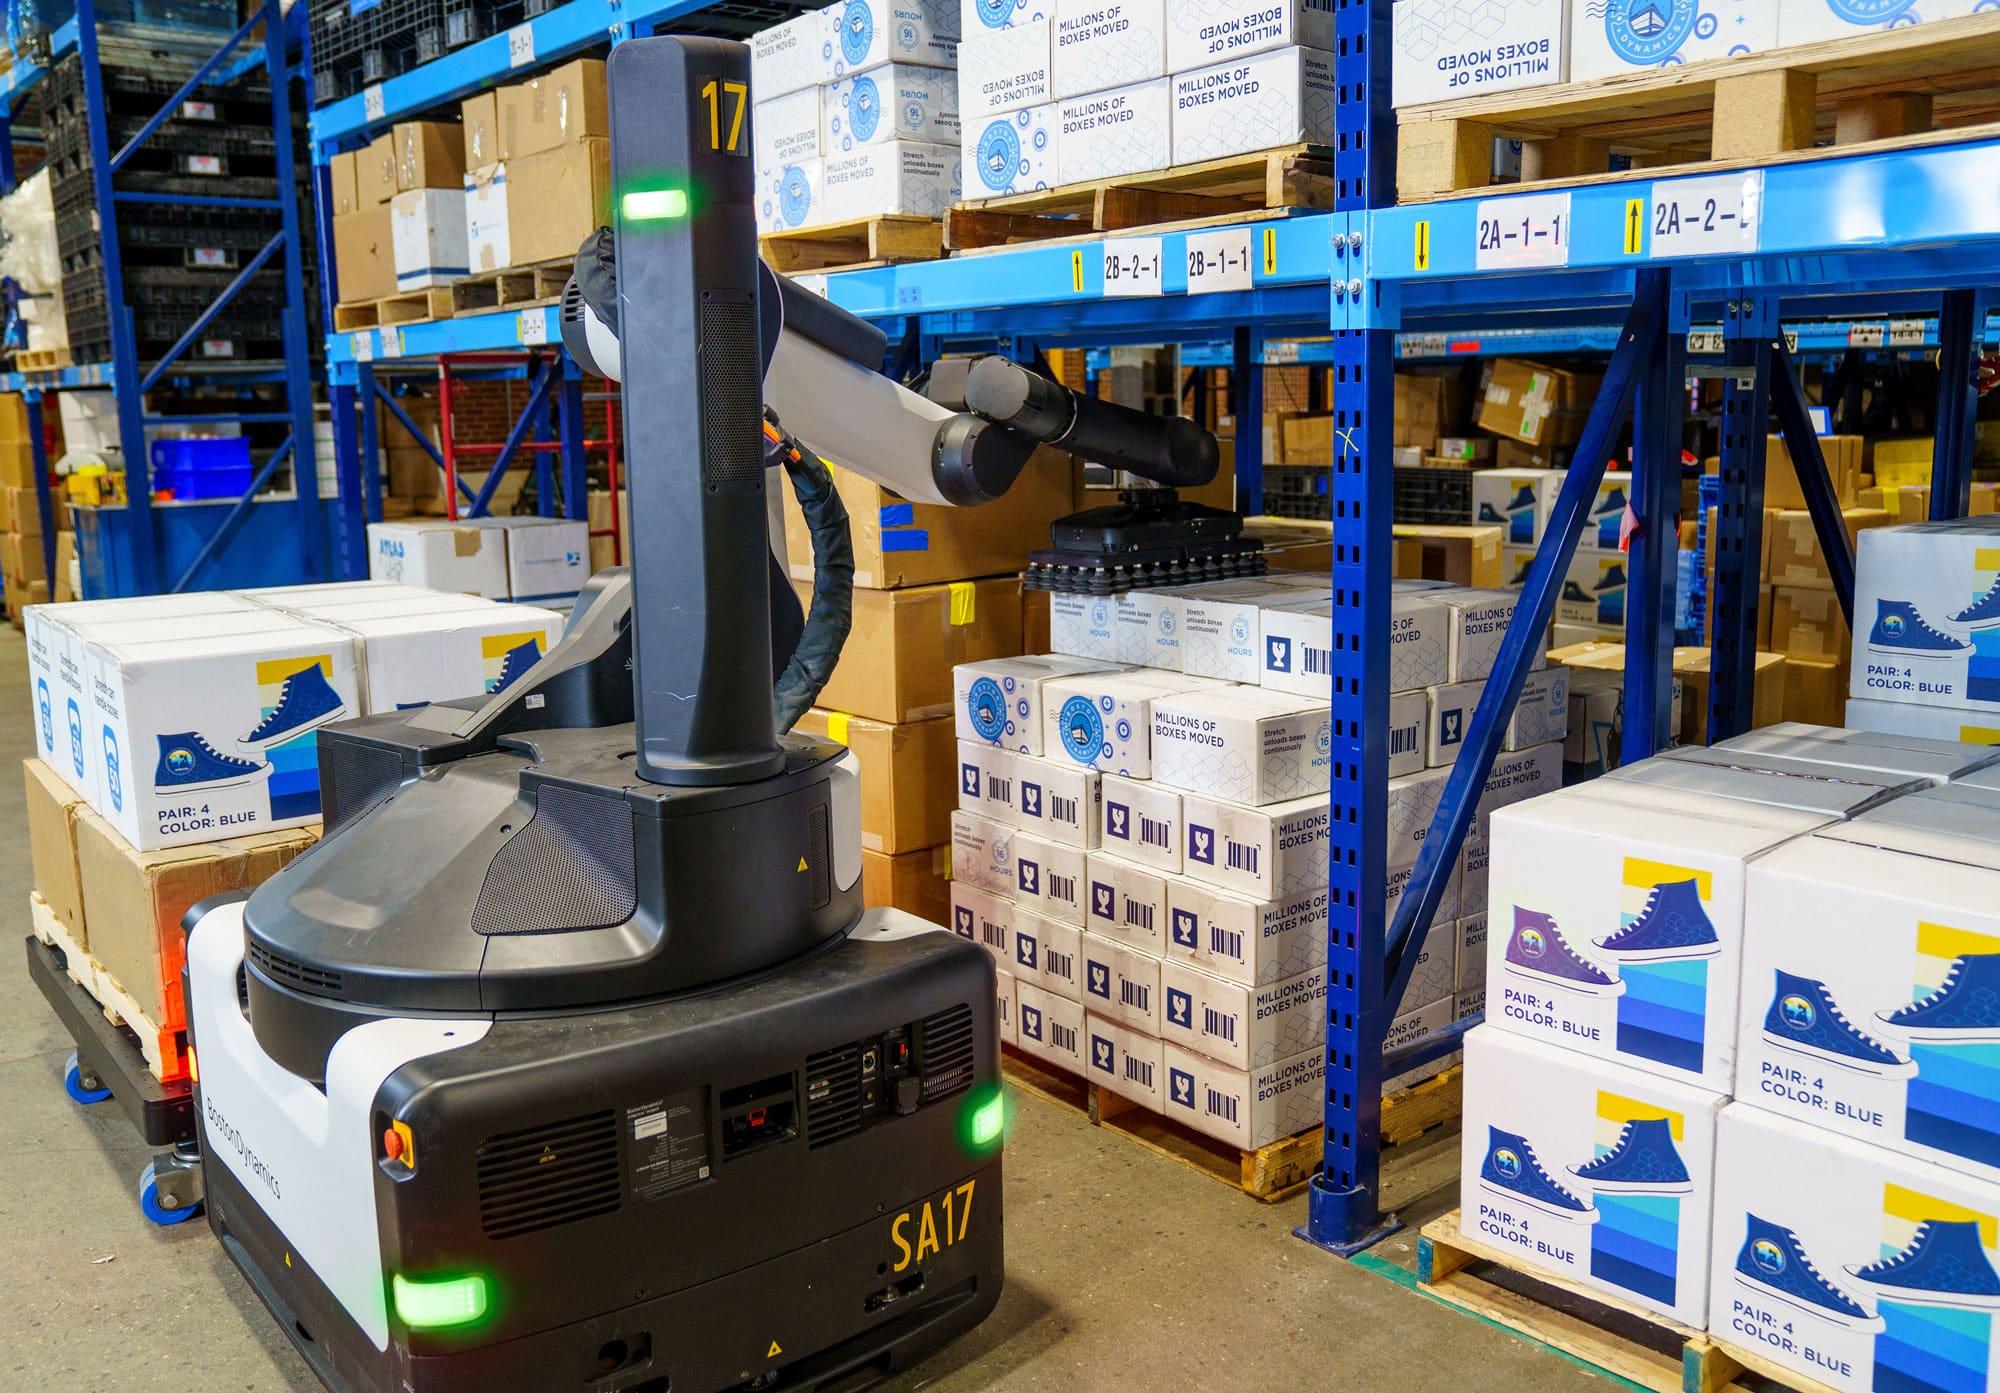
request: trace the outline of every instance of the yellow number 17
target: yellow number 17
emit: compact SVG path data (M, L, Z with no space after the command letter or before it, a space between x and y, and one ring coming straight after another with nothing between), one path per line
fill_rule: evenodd
M747 84L736 82L724 82L720 84L721 94L730 98L733 103L728 129L727 144L723 142L718 83L712 79L702 85L701 94L708 106L712 150L740 153L740 138L748 92Z

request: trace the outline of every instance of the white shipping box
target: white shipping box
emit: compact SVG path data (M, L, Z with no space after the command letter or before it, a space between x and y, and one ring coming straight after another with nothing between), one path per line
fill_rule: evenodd
M992 894L1013 898L1016 892L1015 830L1010 826L961 808L951 814L950 866L953 882Z
M1393 1050L1415 1045L1430 1038L1452 1023L1455 1012L1455 1002L1433 1002L1427 1005L1402 1012L1392 1020L1384 1039L1384 1050ZM1414 1067L1384 1082L1385 1094L1434 1076L1448 1066L1441 1060Z
M544 517L505 517L481 521L504 532L510 598L519 601L561 599L575 596L590 577L588 522Z
M1016 1044L1021 1050L1081 1076L1085 1070L1085 1013L1081 1003L1057 995L1017 977L1016 995L1017 1033Z
M960 199L960 156L958 146L895 140L861 146L849 152L829 155L823 159L822 172L828 222L840 222L890 214L939 217Z
M1180 73L1272 50L1300 45L1329 50L1335 47L1334 0L1277 0L1269 4L1247 5L1238 0L1166 0L1167 71Z
M1490 1024L1472 1029L1465 1038L1461 1224L1471 1238L1499 1249L1528 1269L1551 1272L1698 1328L1707 1320L1718 1117L1727 1101L1723 1095L1641 1073L1505 1033Z
M446 610L439 613L327 620L357 640L364 711L390 714L402 708L503 691L521 679L561 639L564 616L526 605L495 605L473 610Z
M1780 6L1771 0L1708 0L1704 3L1649 8L1628 3L1578 4L1571 7L1569 81L1586 82L1632 72L1763 52L1779 46Z
M1432 592L1429 597L1450 611L1447 625L1449 676L1453 682L1480 680L1490 675L1518 603L1519 594L1503 590L1450 589ZM1538 635L1530 670L1546 666L1547 634Z
M753 108L752 123L755 161L759 167L780 166L815 158L827 152L822 139L822 93L818 87L810 87L772 98L758 100Z
M1297 143L1332 145L1338 142L1336 115L1338 88L1333 55L1316 47L1285 47L1195 71L1174 67L1172 124L1174 164L1195 163ZM1204 0L1169 0L1169 4L1196 4Z
M1455 1011L1457 990L1456 983L1459 937L1457 919L1439 914L1429 927L1400 1005L1402 1012L1421 1010L1442 1004Z
M831 85L850 75L893 62L950 70L955 63L961 14L956 0L840 0L826 9L817 81Z
M1187 792L1253 806L1281 802L1328 792L1332 760L1330 707L1305 698L1246 687L1162 697L1153 703L1153 778Z
M823 160L813 157L785 163L759 164L756 174L757 226L760 235L818 226L826 221L823 168Z
M824 10L815 10L751 35L752 93L759 104L790 92L813 88L819 81L821 50L826 38L827 15Z
M1458 945L1455 989L1458 994L1480 993L1480 1007L1483 1011L1487 968L1486 942L1487 916L1482 909L1457 920Z
M1165 0L1057 0L1054 16L1053 73L1056 97L1063 98L1146 82L1166 75Z
M1572 0L1399 0L1393 11L1393 103L1399 107L1558 83L1567 80L1567 24ZM1579 1L1577 11L1591 7Z
M1063 96L1058 102L1059 166L1062 183L1073 183L1163 169L1173 163L1171 80L1159 77L1110 90Z
M494 163L466 171L461 188L466 248L466 263L471 274L501 270L512 265L511 237L508 210L506 167L504 163Z
M1179 595L1171 591L1134 591L1121 596L1113 615L1119 661L1172 671L1183 670L1180 640L1181 602Z
M1427 764L1426 736L1430 725L1430 693L1423 691L1395 693L1390 700L1390 726L1388 740L1388 773L1391 778L1421 771Z
M1157 700L1221 685L1201 679L1141 669L1128 671L1109 671L1048 679L1042 689L1043 736L1042 751L1046 757L1140 779L1152 777L1152 713Z
M982 124L999 114L1050 103L1054 98L1052 70L1052 21L1044 19L1011 24L1004 28L968 29L958 49L959 97L961 120L966 125Z
M1616 633L1622 637L1629 583L1628 558L1625 553L1579 547L1572 557L1557 604L1556 616L1562 623L1590 625Z
M1472 472L1473 521L1477 524L1503 526L1503 542L1509 545L1532 548L1538 546L1548 525L1565 475L1561 470L1529 469L1491 469Z
M1427 767L1446 767L1455 763L1470 728L1471 720L1487 684L1484 680L1451 684L1431 688L1426 695L1428 708L1425 741L1425 763Z
M820 90L819 139L823 154L832 155L873 143L901 140L957 145L960 137L956 73L944 69L892 63L833 82Z
M961 188L965 197L974 199L1037 191L1059 183L1059 152L1057 108L1051 104L1023 108L966 125L963 138ZM1052 641L1054 650L1069 653L1077 650Z
M1048 759L1014 756L1010 768L1011 792L1015 798L1013 819L1016 825L1058 845L1085 850L1094 849L1100 844L1102 823L1101 773Z
M1720 1119L1711 1246L1708 1327L1719 1338L1797 1372L1799 1385L1863 1393L1892 1388L1990 1390L1997 1380L1991 1333L2000 1188L1738 1103L1725 1108Z
M430 588L504 599L508 596L507 540L501 531L474 521L410 520L368 524L371 578L405 582Z
M959 770L958 804L960 808L1000 823L1017 823L1014 810L1016 757L1010 751L961 738L957 743Z
M1054 653L1112 663L1118 663L1115 614L1124 597L1071 594L1052 594L1049 601L1050 645ZM1004 122L1013 118L995 118Z
M1156 963L1160 1002L1156 1031L1164 1041L1174 1042L1234 1068L1246 1070L1278 1062L1323 1044L1326 1030L1326 974L1321 967L1295 977L1253 987L1217 978L1178 958Z
M1983 745L2000 745L2000 713L1972 708L1850 698L1846 708L1846 721L1850 729L1886 734L1897 734Z
M1088 893L1085 928L1101 937L1120 942L1156 957L1163 953L1167 918L1166 879L1160 874L1110 855L1092 851L1087 860Z
M1239 898L1183 876L1168 879L1169 936L1163 950L1167 960L1184 960L1217 977L1247 986L1259 986L1302 974L1326 965L1329 892L1323 889L1263 902Z
M1992 8L1982 0L1776 0L1778 43L1787 47L1860 36L1918 23L1957 18Z
M1160 1111L1163 1101L1162 1041L1093 1010L1087 1013L1088 1045L1085 1076L1121 1097L1154 1111Z
M1956 800L1955 795L1920 794L1899 799L1779 849L1752 865L1747 892L1736 1094L1745 1102L1997 1182L2000 1178L2000 1076L1995 1046L2000 1030L2000 809Z
M1232 1069L1173 1042L1163 1042L1162 1059L1166 1081L1166 1115L1194 1129L1242 1149L1255 1149L1318 1126L1323 1116L1324 1046L1252 1071Z
M992 30L1051 21L1054 14L1053 0L960 0L959 31L961 37L977 35Z
M1278 577L1257 577L1208 583L1180 591L1181 670L1190 675L1251 684L1258 683L1264 666L1261 639L1261 611L1266 608L1310 608L1319 600L1331 600L1330 585L1308 578L1289 580Z
M103 784L97 809L135 849L146 851L308 824L321 820L317 730L322 724L362 714L354 640L330 628L272 613L270 627L261 632L163 637L150 641L91 641L84 661L90 698L85 739L103 756Z
M470 264L463 188L410 190L396 194L391 203L391 241L398 291L448 285L468 274Z
M1925 523L1864 530L1859 540L1854 605L1855 646L1850 695L1873 700L1980 709L2000 714L2000 518L1990 515L1951 522Z
M1839 777L1840 770L1861 770L1921 779L1940 785L2000 763L2000 751L1990 746L1910 736L1882 735L1787 721L1715 744L1712 756L1784 760L1787 764L1824 764L1834 771L1829 777Z
M977 889L963 881L954 881L951 888L953 918L951 927L958 936L979 944L991 954L999 967L1008 968L1013 958L1011 933L1014 910L1013 902L1004 896Z
M1082 929L1015 906L1012 917L1013 970L1022 981L1030 981L1059 996L1078 1002L1083 1000L1085 975L1083 946L1085 935Z
M1501 1028L1606 1060L1726 1093L1735 1081L1735 1020L1743 937L1745 876L1753 860L1827 821L1816 814L1746 802L1600 780L1501 809L1490 818L1488 1020Z
M1102 1013L1155 1037L1161 1034L1159 1002L1162 960L1157 956L1115 940L1085 931L1081 940L1084 974L1084 1004L1091 1012Z
M1053 842L1027 832L1017 831L1011 840L1016 882L1013 895L1018 904L1059 922L1081 927L1086 917L1087 855L1083 849Z
M1385 922L1393 923L1402 897L1415 883L1416 865L1391 867L1385 875ZM1460 880L1459 867L1462 863L1462 861L1450 868L1432 919L1436 922L1455 920L1460 914Z
M1334 672L1332 602L1328 600L1261 609L1260 614L1264 661L1258 680L1267 688L1313 696L1327 695ZM1397 593L1391 599L1390 659L1392 692L1415 692L1447 681L1449 613L1424 595Z
M1538 550L1530 546L1502 545L1502 570L1505 588L1518 590L1526 584Z
M1328 885L1330 805L1324 794L1256 808L1192 793L1182 799L1186 839L1185 873L1191 878L1254 901L1290 899Z
M996 1005L1000 1038L1003 1044L1017 1044L1017 1037L1015 1009L1016 979L1011 972L1001 971L996 973Z
M1104 809L1102 844L1105 850L1160 871L1178 873L1182 868L1182 796L1178 791L1149 780L1107 775L1102 784Z
M994 659L956 665L954 669L954 703L957 737L962 741L981 742L1035 756L1044 754L1042 685L1052 679L1116 669L1114 664L1054 655Z
M1527 673L1520 695L1503 731L1501 750L1515 753L1546 744L1559 744L1567 739L1569 715L1569 678L1567 668L1546 668ZM1485 680L1435 687L1427 694L1429 707L1425 762L1432 768L1454 764L1471 730L1472 719L1488 685Z

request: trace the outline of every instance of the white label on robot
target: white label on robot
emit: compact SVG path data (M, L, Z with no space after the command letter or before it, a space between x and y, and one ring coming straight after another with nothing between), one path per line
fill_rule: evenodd
M536 345L548 343L548 329L547 314L545 310L538 308L519 312L518 320L518 341L524 345Z
M373 332L365 330L352 333L350 337L351 354L356 362L370 362L375 358Z
M385 115L385 105L381 83L366 86L363 91L364 115L366 120L372 122L381 120Z
M1883 346L1887 336L1885 326L1879 323L1861 324L1857 323L1850 326L1848 337L1848 346L1860 348L1878 348Z
M1571 194L1561 193L1483 200L1477 206L1475 264L1478 271L1523 268L1565 267L1569 262L1571 229Z
M1104 292L1105 297L1157 297L1163 293L1163 239L1159 237L1117 239L1106 241L1102 248Z
M1253 270L1251 256L1251 231L1247 226L1202 233L1190 233L1186 239L1187 291L1189 295L1247 290L1253 289Z
M1650 217L1651 255L1656 258L1749 254L1759 249L1763 171L1755 170L1718 176L1656 183L1652 188Z
M522 23L508 30L509 68L518 68L532 62L536 55L532 23Z
M1929 321L1922 319L1907 319L1890 321L1888 341L1891 347L1920 347L1926 344L1929 334Z

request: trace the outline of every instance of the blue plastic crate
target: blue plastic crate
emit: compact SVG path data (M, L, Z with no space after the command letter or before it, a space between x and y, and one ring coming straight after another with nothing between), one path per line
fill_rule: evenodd
M150 446L151 486L155 493L170 493L174 498L186 500L240 497L251 485L253 477L248 438L237 436L153 440Z

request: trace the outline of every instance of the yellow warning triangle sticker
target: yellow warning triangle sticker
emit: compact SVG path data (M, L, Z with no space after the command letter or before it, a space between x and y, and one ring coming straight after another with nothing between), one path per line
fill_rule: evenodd
M781 1347L777 1341L773 1340L767 1352L767 1358L776 1357L782 1353Z
M802 856L796 869L800 873L806 872L808 869L807 859Z

